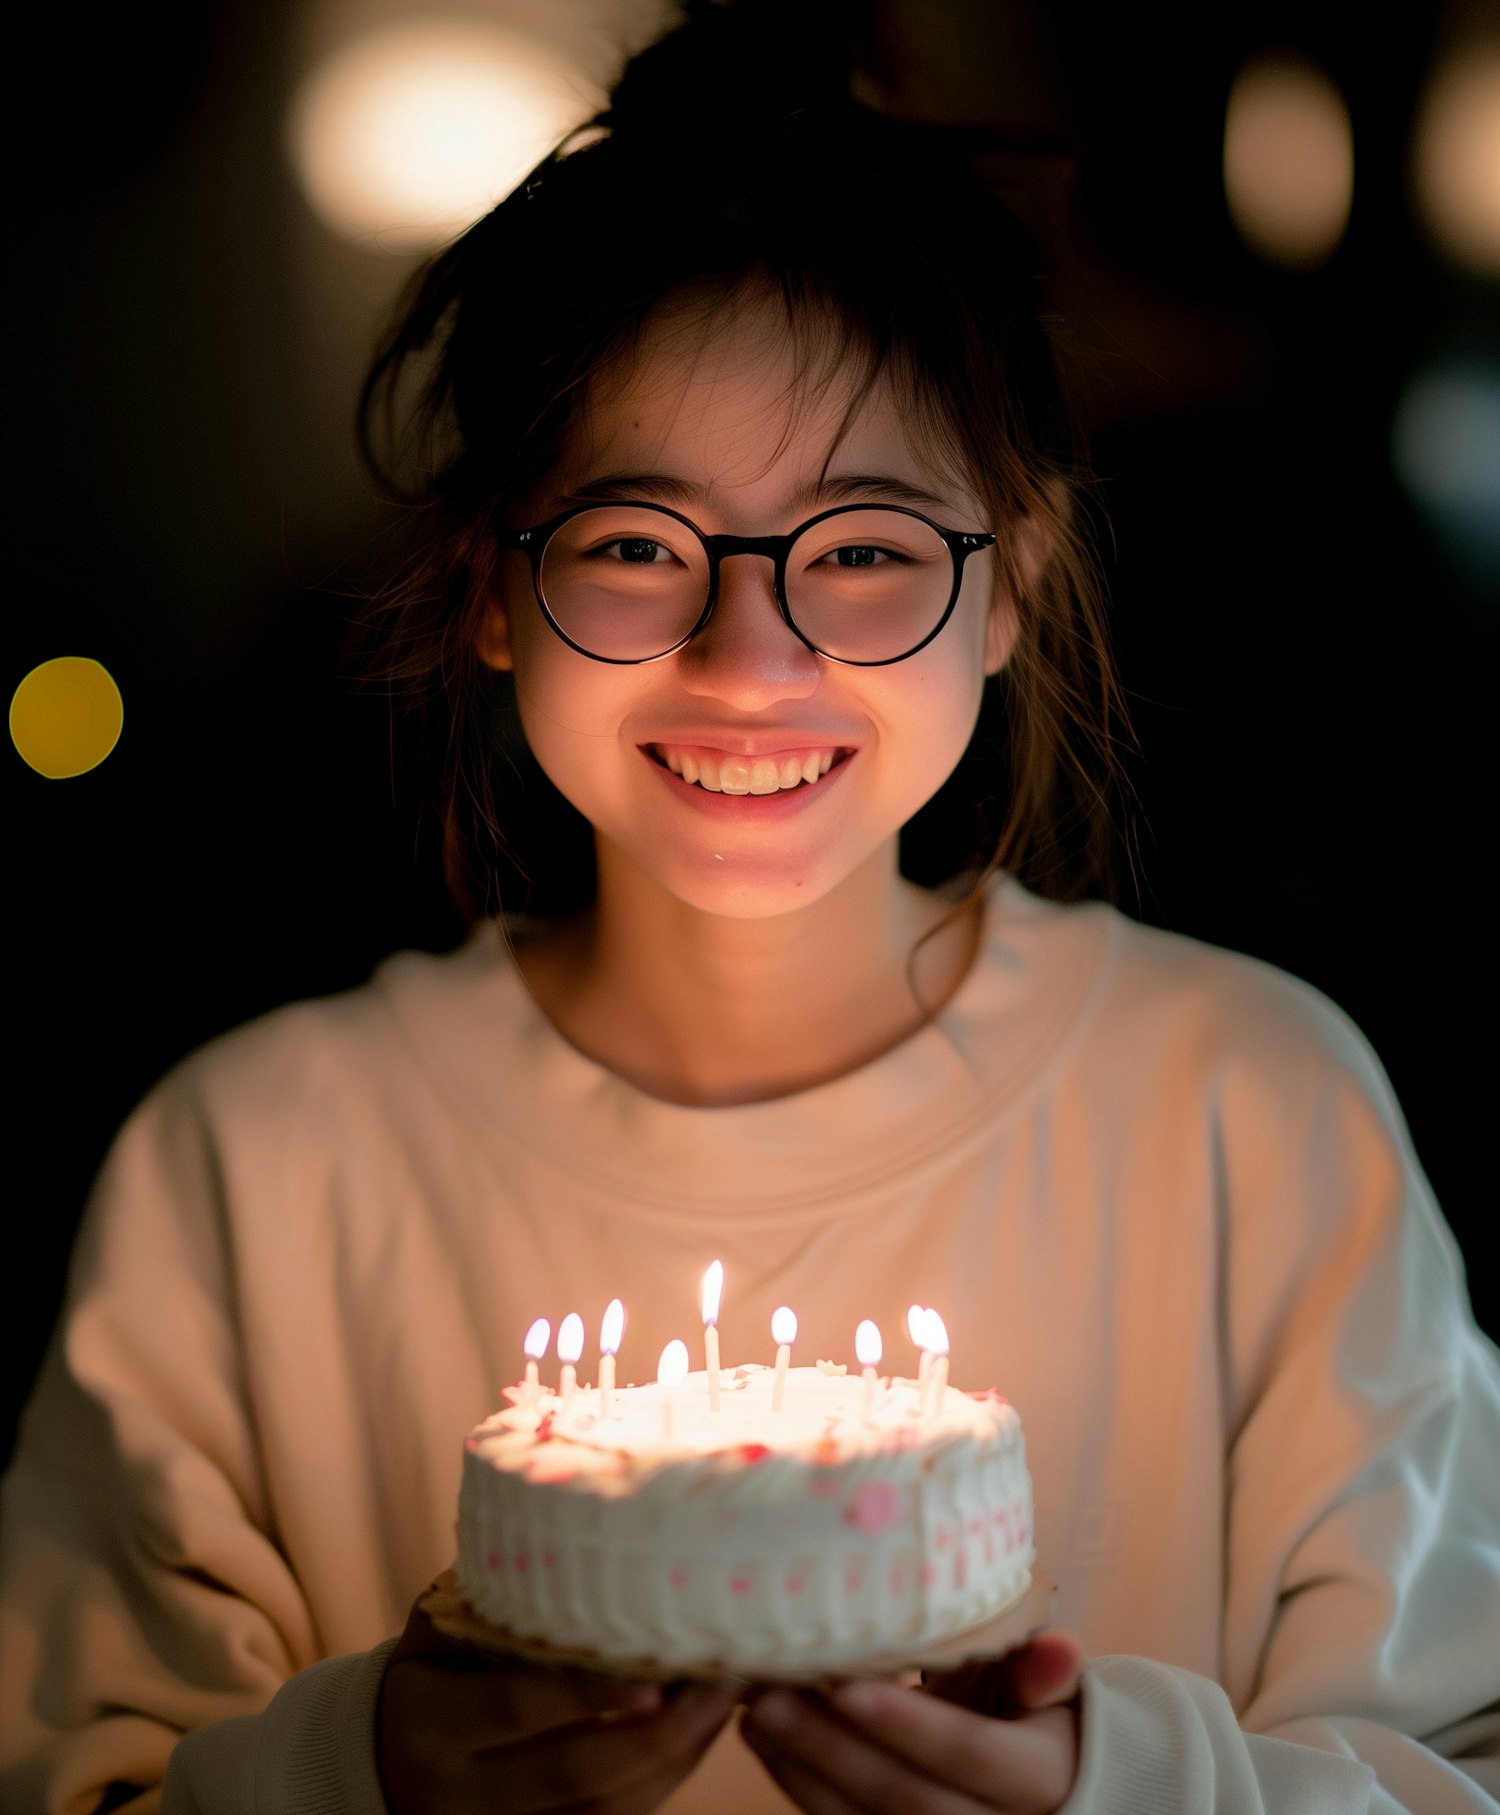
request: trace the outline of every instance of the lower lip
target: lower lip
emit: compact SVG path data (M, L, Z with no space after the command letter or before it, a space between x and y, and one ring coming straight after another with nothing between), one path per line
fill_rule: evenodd
M763 795L714 793L684 779L643 750L643 758L677 796L711 816L738 821L778 821L791 817L828 791L853 761L852 755L839 760L815 783Z

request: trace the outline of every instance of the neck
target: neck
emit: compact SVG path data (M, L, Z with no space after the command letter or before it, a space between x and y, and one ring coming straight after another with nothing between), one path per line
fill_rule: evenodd
M523 975L545 1013L572 1044L653 1096L693 1106L720 1106L772 1099L842 1076L909 1037L955 990L973 961L981 922L976 909L948 923L910 959L919 939L947 915L952 902L899 877L893 840L822 899L787 914L745 919L703 912L667 892L600 839L598 896L591 910L517 952Z

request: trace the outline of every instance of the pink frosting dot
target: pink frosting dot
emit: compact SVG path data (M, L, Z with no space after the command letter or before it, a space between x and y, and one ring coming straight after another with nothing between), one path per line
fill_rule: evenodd
M920 1570L920 1579L923 1586L929 1588L935 1587L939 1579L939 1572L936 1564L929 1561L922 1564Z
M544 1568L549 1570L556 1569L558 1562L558 1556L555 1550L549 1548L542 1552L542 1563Z
M884 1481L872 1481L864 1484L857 1490L846 1507L843 1516L844 1522L867 1534L879 1533L897 1522L899 1515L897 1496L891 1485Z
M684 1569L679 1567L672 1570L669 1577L671 1587L675 1590L681 1590L685 1588L688 1580L688 1572Z
M751 1592L752 1584L750 1578L740 1575L731 1578L729 1585L731 1592L736 1595L746 1595Z
M492 1572L500 1569L502 1565L502 1559L498 1552L492 1550L487 1553L486 1560L487 1569Z
M785 1591L789 1594L798 1594L806 1587L806 1578L801 1575L790 1575L785 1580L784 1585Z
M526 1573L530 1567L530 1555L525 1552L517 1552L513 1558L513 1567L517 1573Z

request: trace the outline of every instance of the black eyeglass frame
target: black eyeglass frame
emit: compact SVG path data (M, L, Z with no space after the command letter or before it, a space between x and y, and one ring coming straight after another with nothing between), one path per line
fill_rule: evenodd
M529 557L536 600L549 626L564 643L586 658L612 665L637 665L666 659L690 643L709 623L718 597L720 564L727 557L744 554L763 556L773 561L776 596L782 619L804 645L824 659L848 666L885 666L910 658L934 639L949 621L961 590L964 567L969 556L996 543L996 535L948 530L910 507L871 502L836 506L815 515L789 534L752 537L724 534L708 535L682 513L645 500L579 504L542 523L526 529L498 532L499 545L518 549ZM667 516L691 531L703 545L710 569L706 602L693 627L671 647L653 656L624 658L601 656L574 641L552 615L541 586L541 565L550 539L566 523L583 512L611 508L648 510ZM893 511L922 521L943 540L953 560L953 583L947 603L935 627L914 646L899 655L866 663L836 656L818 648L794 622L787 600L785 575L792 546L807 530L835 516L874 509Z

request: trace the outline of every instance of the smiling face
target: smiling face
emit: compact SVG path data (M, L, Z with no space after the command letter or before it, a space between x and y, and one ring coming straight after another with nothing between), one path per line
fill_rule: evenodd
M985 675L1001 668L1014 638L1014 614L998 586L992 549L970 556L954 611L936 639L905 660L878 667L842 666L810 650L780 616L771 560L750 554L725 560L710 625L673 656L632 666L600 663L572 649L548 626L534 597L527 559L509 550L479 644L486 662L514 670L522 725L541 768L595 828L602 889L620 864L682 903L707 913L748 919L785 913L818 901L873 859L896 873L896 835L956 767L974 729ZM672 506L707 534L784 535L821 510L844 503L908 503L948 530L991 531L966 483L928 452L891 385L879 381L840 439L854 374L818 393L798 389L796 356L780 318L757 306L730 312L662 319L648 329L629 371L591 397L586 429L557 469L512 515L518 525L536 524L579 502L629 497Z

